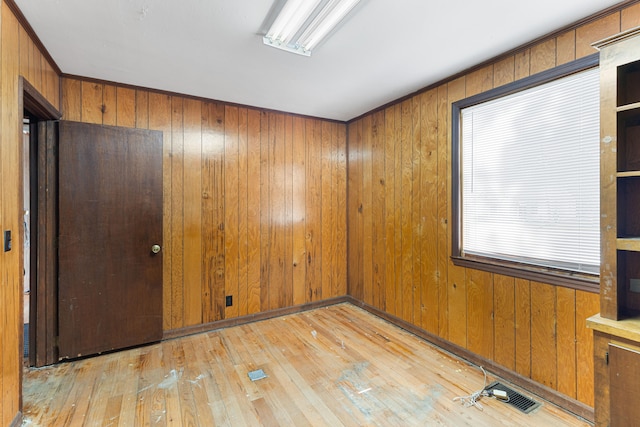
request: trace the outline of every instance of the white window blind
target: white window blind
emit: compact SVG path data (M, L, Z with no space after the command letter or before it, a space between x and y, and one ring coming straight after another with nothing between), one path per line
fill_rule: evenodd
M463 255L471 254L587 273L598 273L600 258L599 203L599 75L597 67L520 92L461 109L461 158L462 176L461 214L462 228L461 245Z

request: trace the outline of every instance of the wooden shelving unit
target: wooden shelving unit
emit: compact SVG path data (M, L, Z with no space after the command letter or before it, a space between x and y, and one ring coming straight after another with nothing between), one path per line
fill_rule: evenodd
M640 395L640 383L636 380L640 371L640 27L598 42L594 45L600 50L601 97L601 242L600 299L601 313L588 319L587 325L594 329L595 392L595 421L597 426L634 425L640 418L640 405L628 404L628 397Z

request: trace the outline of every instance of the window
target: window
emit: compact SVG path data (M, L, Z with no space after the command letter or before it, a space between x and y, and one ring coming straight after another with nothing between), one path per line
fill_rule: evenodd
M599 197L599 75L596 58L590 57L511 85L455 103L453 108L454 126L454 194L458 194L455 205L454 260L473 262L476 268L481 264L531 272L544 275L565 276L593 282L597 277L600 262ZM544 281L554 282L545 276Z

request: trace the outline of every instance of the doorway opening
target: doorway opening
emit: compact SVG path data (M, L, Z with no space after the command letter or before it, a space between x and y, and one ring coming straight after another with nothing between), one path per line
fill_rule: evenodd
M50 300L55 298L55 234L57 218L54 201L57 189L55 178L57 174L55 152L57 148L56 129L57 122L61 117L61 113L25 79L19 77L19 108L22 112L21 121L22 189L23 236L17 237L23 239L23 282L24 302L21 312L23 327L23 339L20 344L24 359L24 364L28 366L42 366L55 361L55 323L52 319Z
M29 365L30 339L31 313L32 315L30 294L31 292L31 280L33 275L31 271L32 258L30 251L31 213L32 202L31 197L34 192L32 188L32 181L30 176L32 171L31 162L32 151L31 146L31 137L30 120L28 116L23 117L23 177L23 228L24 232L23 241L24 248L23 269L24 278L23 285L24 300L23 315L23 334L24 332L23 356L25 365Z

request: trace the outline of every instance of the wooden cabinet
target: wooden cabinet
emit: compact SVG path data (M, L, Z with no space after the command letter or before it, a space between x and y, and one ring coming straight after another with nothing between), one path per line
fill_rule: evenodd
M595 426L628 426L637 425L637 420L640 420L640 405L634 404L636 397L640 395L640 339L640 319L634 318L617 321L596 315L588 319L588 326L594 329L594 363L595 385Z
M594 329L595 417L596 426L619 426L634 425L640 418L640 406L632 404L640 393L640 382L636 380L640 374L640 27L638 27L594 44L600 51L601 99L601 245L600 300L601 313L588 319L587 325Z

